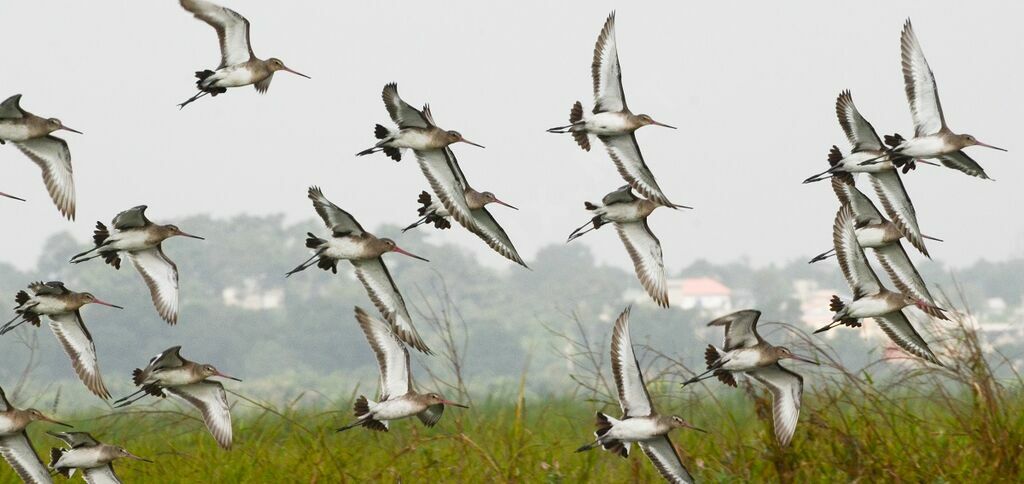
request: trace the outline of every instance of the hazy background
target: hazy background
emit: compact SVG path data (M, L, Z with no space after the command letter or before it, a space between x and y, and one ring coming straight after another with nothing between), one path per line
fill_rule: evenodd
M676 270L699 258L727 262L746 255L755 263L780 262L828 242L836 202L827 184L804 186L799 181L823 168L831 144L849 150L833 111L838 92L849 87L860 110L882 133L911 130L900 70L898 40L904 18L911 16L937 80L951 127L1009 149L1009 154L979 148L970 152L998 183L926 166L905 179L924 230L948 241L930 248L935 257L961 266L980 258L1001 259L1024 254L1024 218L1012 214L1022 201L1018 114L1024 106L1010 86L1021 86L1024 63L1017 25L1024 5L1010 2L894 2L751 4L700 2L400 2L226 1L251 20L254 51L262 58L276 56L314 79L278 74L267 96L245 87L178 111L174 105L193 94L193 71L217 66L219 55L214 31L169 0L6 2L1 7L7 39L18 39L17 48L6 49L0 83L5 93L24 93L23 107L38 114L57 117L86 135L64 134L72 149L78 193L78 222L64 222L47 198L37 168L11 146L0 147L0 190L30 199L30 203L0 202L0 217L17 236L5 238L0 260L31 268L47 235L67 229L84 242L95 220L108 220L119 210L145 202L158 221L199 213L219 216L284 213L291 222L310 215L305 188L314 183L369 227L414 219L415 197L426 185L415 163L351 155L371 144L373 124L388 121L379 93L385 82L398 81L402 96L414 105L430 102L439 123L487 146L455 148L470 181L522 208L520 212L495 211L523 255L530 258L542 245L560 241L587 217L581 201L595 199L622 183L603 149L582 153L569 137L544 133L545 128L564 123L574 100L592 106L589 69L594 40L608 12L618 7L618 39L628 105L682 129L645 128L638 136L649 165L672 200L697 207L691 212L654 214L651 224L665 246L665 265ZM598 260L626 267L628 260L613 234L586 237ZM444 237L481 254L487 249L469 234L453 230Z
M912 132L899 66L898 37L904 18L911 16L937 79L951 127L1010 150L1008 154L979 148L970 152L998 183L926 166L904 178L924 231L947 241L928 245L937 262L919 261L928 282L950 287L953 267L978 306L997 296L1006 306L997 321L1020 324L1024 219L1015 211L1023 203L1018 114L1024 106L1016 90L1024 73L1018 24L1024 4L987 2L863 2L847 6L826 2L738 5L706 3L518 2L512 5L477 2L224 2L250 18L256 55L278 57L313 80L281 73L264 97L245 87L179 110L175 106L193 93L193 71L218 65L216 34L170 0L154 2L7 2L1 7L7 38L19 40L5 55L0 84L9 94L23 93L23 107L42 116L56 116L86 135L64 134L72 149L78 195L78 222L63 221L45 194L37 168L11 146L0 147L0 190L29 198L29 204L0 199L0 218L7 228L0 253L0 298L6 301L33 279L63 279L71 287L129 307L124 311L90 308L83 313L93 332L108 385L116 392L127 390L129 371L171 344L185 344L185 354L246 378L245 391L273 393L276 385L333 392L375 382L372 357L351 316L352 304L370 304L346 267L337 277L315 269L285 282L283 273L308 256L301 243L307 229L323 232L304 193L313 183L370 229L388 235L415 219L416 195L427 186L414 161L352 155L373 143L372 125L389 121L379 96L383 84L397 80L402 96L415 106L430 101L438 123L488 147L456 146L456 152L473 186L493 191L522 210L492 209L534 271L516 268L460 228L397 235L399 243L432 259L429 265L388 256L422 331L433 336L421 313L448 289L470 339L472 377L491 385L512 384L527 361L538 376L561 377L565 367L545 325L566 331L573 310L600 338L637 284L619 240L607 228L565 247L565 235L588 218L581 201L597 199L623 183L602 148L584 154L568 136L547 135L543 129L564 123L575 99L591 105L590 60L594 42L607 13L617 7L619 51L629 106L681 129L644 128L638 136L648 162L668 196L697 210L658 212L651 217L671 277L710 276L745 294L735 304L764 309L771 320L799 318L791 284L798 277L847 294L834 262L809 269L804 260L829 247L836 201L828 184L800 185L803 178L824 168L831 144L850 150L833 114L835 96L851 88L858 107L881 133ZM170 241L166 252L182 267L181 325L171 329L158 319L139 276L127 265L119 273L99 263L71 267L66 259L86 245L94 222L144 202L152 219L209 237L208 241ZM721 335L696 332L709 315L640 306L636 339L691 358ZM67 381L71 370L48 330L42 329L35 376ZM1 382L16 380L30 352L8 335L0 365ZM862 345L850 330L847 357L877 356L878 343ZM279 301L270 308L233 306L227 291L245 297Z

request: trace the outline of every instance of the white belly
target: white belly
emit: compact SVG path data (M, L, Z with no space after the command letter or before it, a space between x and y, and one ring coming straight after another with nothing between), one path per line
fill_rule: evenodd
M410 417L418 413L419 408L411 402L401 398L380 402L370 409L373 415L375 420L395 420Z
M30 310L36 314L53 315L60 314L67 311L66 305L51 296L34 296L33 299L38 304Z
M861 165L862 162L870 161L875 159L882 154L869 151L865 151L850 154L841 160L839 164L842 166L842 170L851 173L876 173L891 170L893 166L890 161L884 161L880 163L875 163L867 165Z
M327 244L327 248L323 255L335 259L342 259L349 260L362 258L365 251L363 245L357 243L349 237L332 237Z
M618 422L608 431L605 438L629 442L635 442L649 439L658 435L658 429L656 423L653 419L645 418L629 418Z
M160 385L170 387L188 385L198 382L192 373L182 368L175 368L156 372L151 376L150 381L159 381Z
M434 141L434 138L426 131L418 129L405 129L400 131L396 137L392 141L387 144L391 147L400 148L406 148L416 150L429 150L439 148Z
M18 429L15 425L13 419L5 415L0 415L0 435L8 435L20 432L21 429Z
M140 230L135 230L117 231L115 228L109 237L110 243L103 248L106 250L131 251L139 251L148 249L154 247L154 245L147 243L149 237L146 231Z
M625 114L618 112L604 112L588 116L585 120L585 130L590 133L597 135L615 135L627 133L633 131L627 123Z
M883 298L871 296L867 296L852 302L848 306L848 316L856 318L863 318L879 316L887 314L891 312L895 309Z
M754 369L758 367L761 360L760 352L754 349L742 348L738 348L725 353L723 356L724 363L722 369L730 371L744 371Z
M20 122L0 121L0 139L7 141L13 141L15 142L24 141L31 139L29 127Z
M927 136L923 137L918 137L907 140L896 148L900 154L915 158L932 158L952 152L957 151L954 147L948 146L944 140L937 136Z
M855 230L857 240L860 246L866 248L878 248L890 244L886 239L886 231L880 227L863 227Z
M216 73L210 77L214 80L208 85L212 86L228 88L246 86L254 83L256 80L249 69L237 66L230 66L216 72Z
M639 205L636 203L620 203L599 207L596 211L604 219L612 222L625 223L636 222L643 218L639 212Z
M82 448L72 449L65 452L58 461L55 467L68 468L83 468L81 469L96 467L108 463L101 461L100 456L99 448L93 447L86 447Z

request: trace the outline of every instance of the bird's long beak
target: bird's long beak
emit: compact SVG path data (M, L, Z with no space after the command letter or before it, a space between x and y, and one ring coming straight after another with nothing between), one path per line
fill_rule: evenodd
M447 400L440 400L443 404L467 409L470 408L468 405L466 405L451 401Z
M140 457L129 452L125 451L127 455L125 456L127 457L136 460L143 461L141 462L153 463L154 461L144 458Z
M215 377L216 376L236 381L241 382L242 382L242 380L238 378L231 376L225 374L218 371L218 372L215 373Z
M93 303L102 305L119 309L125 309L121 306L117 305L103 301L98 299L93 299Z
M807 357L802 356L798 355L790 355L789 359L793 359L795 360L820 366L820 363Z
M17 200L25 202L26 200L12 195L1 192L0 191L0 196L1 196Z
M666 124L657 121L653 121L652 119L652 124L655 125L664 127L672 129L677 129L676 127Z
M997 150L1005 152L1009 150L1002 148L998 147L984 143L980 142L975 143L979 146L986 147Z
M918 300L915 304L920 310L931 316L944 320L948 320L948 317L944 313L945 309L935 306L927 302L922 300Z
M69 424L61 422L45 416L41 416L43 420L57 425L66 426L64 427L72 428L73 426Z
M459 141L482 148L486 148L484 146L465 139L464 138Z
M685 423L684 425L686 429L687 428L704 433L709 433L708 431L688 423Z
M396 252L417 259L427 262L429 262L429 260L427 259L411 253L400 248L396 246L391 251Z
M501 200L495 198L494 202L507 207L508 207L515 210L519 210L518 208L512 205Z
M284 67L283 70L308 79L311 79L311 77L291 69L287 67Z
M190 238L198 239L199 240L205 240L205 238L203 237L187 233L182 231L178 231L178 235Z
M60 129L66 130L74 133L81 134L85 134L80 131L76 130L66 126L62 126Z

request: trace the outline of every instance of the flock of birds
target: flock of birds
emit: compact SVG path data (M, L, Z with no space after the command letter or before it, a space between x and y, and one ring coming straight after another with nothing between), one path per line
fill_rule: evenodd
M923 235L900 175L932 160L974 176L988 178L983 169L962 150L970 146L990 146L969 135L953 133L945 124L933 76L908 19L901 37L903 73L915 128L914 137L887 136L884 143L855 106L848 90L835 102L838 120L853 148L847 156L833 145L827 170L804 181L830 180L841 205L833 229L834 248L812 259L812 263L835 256L854 294L851 301L832 298L833 320L818 332L842 325L857 327L864 318L874 318L898 347L929 362L941 364L903 311L913 305L930 317L945 318L901 244L903 238L927 256ZM310 187L307 195L329 232L321 237L310 232L305 243L313 255L286 274L286 278L314 266L336 274L339 261L347 260L379 313L379 318L356 306L354 316L377 360L380 376L377 402L360 395L354 405L354 419L337 431L358 427L387 432L391 421L415 416L428 427L438 423L446 406L467 407L436 393L418 393L412 380L409 347L428 355L433 353L417 331L397 285L382 257L389 251L427 261L399 247L395 241L368 233L352 214L330 201L318 187ZM657 207L690 208L669 201L641 154L635 131L649 125L673 128L645 114L632 114L625 101L612 12L598 36L592 62L594 106L589 114L578 101L572 106L568 124L547 130L552 133L568 133L583 150L591 149L591 134L600 140L626 185L605 195L599 203L584 203L592 218L569 235L568 242L610 223L615 227L645 291L661 307L669 306L661 245L646 220ZM418 218L402 232L424 225L447 230L453 221L484 241L493 251L526 268L510 238L487 208L491 203L517 209L489 192L472 189L451 148L457 142L481 147L456 131L439 128L428 105L419 110L403 100L393 82L385 86L381 97L394 126L375 125L375 144L356 156L380 153L398 162L410 150L431 189L418 194ZM628 306L613 324L610 358L623 417L598 413L596 438L578 451L601 447L627 458L635 442L668 482L693 482L668 434L676 428L697 428L678 416L660 415L654 408L630 339ZM785 358L815 364L815 360L768 343L756 332L760 311L744 309L708 323L725 328L724 346L705 349L707 369L682 385L714 377L733 387L739 372L765 385L773 396L774 433L780 446L787 446L796 432L804 379L778 362ZM203 240L173 225L152 223L143 204L117 214L109 226L97 221L93 247L70 258L76 264L99 258L117 270L126 256L149 288L157 314L172 326L179 320L178 269L162 248L165 240L178 236ZM26 426L37 420L65 426L34 409L15 409L0 388L0 453L23 480L39 484L80 470L89 483L119 482L110 463L119 458L145 460L120 447L104 444L84 432L50 432L66 446L52 449L50 465L43 464L25 433ZM105 400L111 398L101 376L96 347L82 317L82 308L90 304L121 308L86 292L74 292L59 281L33 283L16 295L15 316L0 329L3 335L26 323L38 327L44 317L70 359L76 374L91 393ZM137 392L112 402L118 409L145 398L175 396L198 409L215 441L226 450L232 446L232 426L226 389L216 377L240 381L211 365L184 359L178 345L161 352L131 376ZM222 57L218 68L196 72L198 93L180 104L181 108L205 96L215 97L231 88L251 85L265 94L277 70L303 76L275 58L258 59L250 48L250 22L235 11L201 0L179 0L182 7L217 31ZM78 133L55 118L41 118L21 108L18 94L0 104L0 144L10 142L41 167L46 187L59 211L71 221L75 216L75 192L68 143L52 134L59 129ZM885 215L855 186L854 174L865 173L881 202ZM864 248L871 248L897 291L885 288L865 256Z

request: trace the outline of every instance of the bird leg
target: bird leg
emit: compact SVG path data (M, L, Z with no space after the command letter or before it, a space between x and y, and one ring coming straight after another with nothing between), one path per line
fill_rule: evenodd
M294 274L302 271L310 267L316 263L315 259L316 259L324 252L321 250L314 253L311 257L295 268L286 274L286 278Z
M833 248L812 258L808 263L811 264L828 258L834 256L835 249Z
M178 104L179 110L184 108L187 105L197 100L203 96L210 93L206 91L201 91L182 103Z

